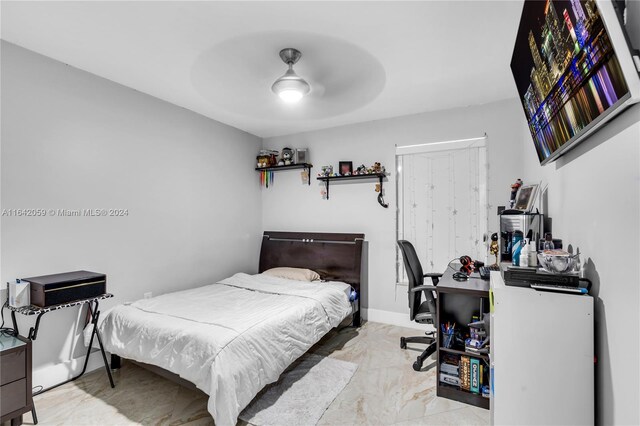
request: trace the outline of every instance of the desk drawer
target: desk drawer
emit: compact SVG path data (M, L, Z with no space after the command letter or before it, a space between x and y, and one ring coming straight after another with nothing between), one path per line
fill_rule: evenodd
M22 378L26 378L26 345L15 350L1 354L0 357L0 362L1 366L0 371L0 385L4 385Z
M26 397L26 378L4 385L0 389L0 399L1 415L5 415L14 411L21 409L26 406L27 402Z

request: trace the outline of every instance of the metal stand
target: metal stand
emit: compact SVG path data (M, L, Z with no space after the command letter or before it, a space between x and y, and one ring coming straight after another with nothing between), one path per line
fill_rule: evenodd
M98 299L83 301L88 307L88 312L90 319L89 323L93 328L82 371L77 376L32 394L35 396L75 380L83 376L86 370L93 343L94 337L97 337L100 349L111 387L114 388L115 386L102 341L97 325L100 313L98 309L99 305ZM28 335L28 339L32 341L36 340L41 318L44 314L51 310L38 310L35 326L30 328ZM15 315L15 311L11 310L11 315L15 334L18 335L18 327ZM33 412L34 422L37 423L37 419L34 408Z

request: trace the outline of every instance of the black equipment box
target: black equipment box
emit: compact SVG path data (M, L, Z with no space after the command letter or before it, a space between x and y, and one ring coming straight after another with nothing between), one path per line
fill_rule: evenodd
M75 271L71 272L28 278L22 279L30 283L30 290L31 304L40 307L47 307L99 296L106 293L106 275L104 274L86 271Z
M504 271L504 278L505 284L511 286L528 287L532 284L543 284L576 287L580 287L580 279L578 274L559 274L551 273L533 268L509 268Z

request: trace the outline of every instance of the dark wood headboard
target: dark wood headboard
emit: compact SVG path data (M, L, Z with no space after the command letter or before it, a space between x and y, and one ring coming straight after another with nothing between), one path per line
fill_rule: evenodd
M365 234L283 232L265 231L263 237L260 256L259 271L261 273L271 268L280 267L289 267L306 268L316 271L325 280L341 281L352 285L356 291L360 294L362 248Z

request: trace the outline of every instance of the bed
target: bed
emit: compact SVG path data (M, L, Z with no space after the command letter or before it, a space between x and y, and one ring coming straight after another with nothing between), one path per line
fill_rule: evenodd
M209 395L208 409L217 425L235 425L240 413L265 385L276 381L285 369L333 328L348 321L359 325L359 312L357 301L353 301L353 291L360 294L360 277L363 234L264 232L260 255L259 274L251 275L240 273L216 283L119 306L109 312L100 326L106 350L116 356L155 366L167 375L181 377ZM312 269L320 274L323 282L305 282L260 274L270 269L283 266Z

